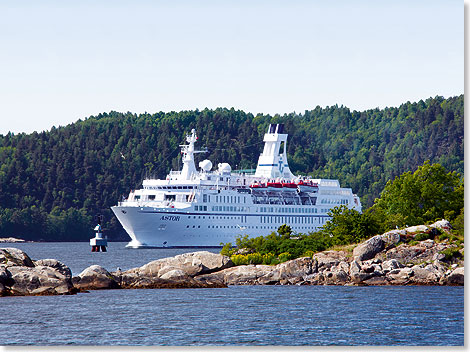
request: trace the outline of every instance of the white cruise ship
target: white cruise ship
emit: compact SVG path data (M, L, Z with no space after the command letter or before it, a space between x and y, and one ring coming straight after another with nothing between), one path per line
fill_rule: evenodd
M233 245L237 236L246 234L250 236L266 236L283 224L289 225L295 233L305 233L314 231L325 223L329 218L327 212L333 207L344 204L361 212L360 198L348 188L341 188L337 180L313 178L293 175L288 167L286 148L287 138L283 124L271 124L264 138L264 149L259 158L255 174L233 171L228 163L220 163L216 170L212 170L212 163L208 160L201 161L197 171L194 160L195 148L197 137L194 128L187 137L187 145L181 145L183 157L183 166L181 171L171 171L165 179L145 179L141 189L131 191L126 199L111 208L124 228L132 239L127 246L132 248L147 247L214 247L230 241Z

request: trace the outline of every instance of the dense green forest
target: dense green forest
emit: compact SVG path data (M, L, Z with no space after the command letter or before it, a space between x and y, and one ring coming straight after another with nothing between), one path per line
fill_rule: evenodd
M93 215L100 213L105 214L105 226L111 239L128 239L109 208L132 189L138 188L146 174L164 178L170 169L177 170L180 163L179 145L183 142L186 133L195 127L199 137L198 147L208 147L209 153L196 156L210 159L213 163L228 162L235 169L255 168L263 144L262 140L269 123L284 123L289 137L287 145L290 167L293 172L338 179L343 187L351 187L361 198L364 209L372 205L388 181L407 171L414 171L427 160L440 164L450 171L464 173L464 95L445 99L439 96L413 103L407 102L399 107L354 111L342 106L318 107L310 111L273 116L261 114L255 115L237 110L224 108L149 114L140 114L111 112L89 117L82 121L41 133L0 135L0 237L12 236L30 240L87 240L92 235Z

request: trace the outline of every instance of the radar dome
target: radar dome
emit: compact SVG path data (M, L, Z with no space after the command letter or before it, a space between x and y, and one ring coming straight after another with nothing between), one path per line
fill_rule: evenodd
M206 172L210 171L212 167L212 163L211 161L206 159L200 162L199 161L199 166L202 170Z
M219 172L224 173L230 173L231 171L231 166L227 163L219 163L218 166Z

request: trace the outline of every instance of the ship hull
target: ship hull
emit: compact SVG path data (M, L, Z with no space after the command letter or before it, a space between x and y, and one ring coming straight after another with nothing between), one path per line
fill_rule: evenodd
M261 223L260 215L254 214L230 214L198 213L168 209L162 209L146 207L112 206L112 210L132 240L126 247L135 248L143 248L154 247L158 248L177 247L219 247L228 242L235 244L237 237L247 235L251 237L266 236L275 231L284 223L289 220L281 216L272 216L270 222L265 221ZM315 216L316 221L304 226L292 226L294 231L306 233L315 230L326 221L326 217Z

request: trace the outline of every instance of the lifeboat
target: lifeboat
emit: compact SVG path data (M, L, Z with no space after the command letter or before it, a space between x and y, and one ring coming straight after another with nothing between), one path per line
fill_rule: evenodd
M300 192L316 192L318 189L318 184L310 181L304 181L300 180L297 184L298 189L299 187Z
M261 183L260 184L256 183L254 183L249 186L249 187L256 190L262 190L266 189L266 185Z
M282 183L278 182L269 182L267 183L268 191L281 191L282 189Z
M297 189L297 184L292 182L287 182L289 183L282 183L283 190L289 191L293 190L292 191Z

